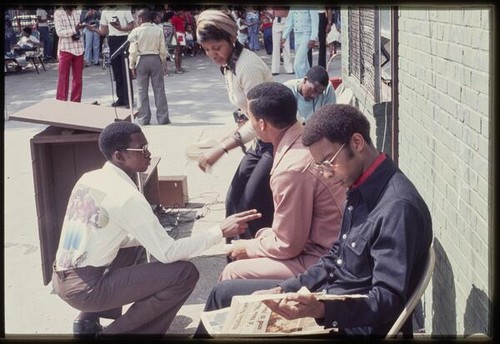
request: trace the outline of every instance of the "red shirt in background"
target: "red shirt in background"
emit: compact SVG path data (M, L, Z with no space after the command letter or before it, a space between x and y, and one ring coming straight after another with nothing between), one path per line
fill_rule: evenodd
M177 33L185 33L184 18L176 14L172 17L171 22L175 29Z

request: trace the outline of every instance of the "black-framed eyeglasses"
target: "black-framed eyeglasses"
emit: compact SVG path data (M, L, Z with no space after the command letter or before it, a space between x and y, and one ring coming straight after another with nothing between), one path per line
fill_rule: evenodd
M121 150L131 151L135 151L142 152L143 155L146 155L149 150L149 145L148 143L139 148L125 148Z
M324 168L333 166L333 163L336 158L345 146L347 144L345 143L341 145L341 146L335 154L330 159L322 161L321 163L314 163L314 166L318 168L321 172L324 172Z

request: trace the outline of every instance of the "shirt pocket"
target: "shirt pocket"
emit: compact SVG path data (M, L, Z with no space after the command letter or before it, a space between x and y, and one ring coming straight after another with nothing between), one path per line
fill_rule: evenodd
M355 276L360 278L369 276L371 272L369 260L369 253L368 240L361 236L355 236L346 240L344 251L344 265L348 272Z

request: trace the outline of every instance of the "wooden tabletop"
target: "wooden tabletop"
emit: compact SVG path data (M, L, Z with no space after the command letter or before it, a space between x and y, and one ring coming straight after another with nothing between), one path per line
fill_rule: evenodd
M119 108L74 102L55 100L57 99L45 99L41 101L9 116L9 119L35 123L46 124L66 128L99 132L103 130L108 125L117 119L120 120L129 120L131 113L130 109Z

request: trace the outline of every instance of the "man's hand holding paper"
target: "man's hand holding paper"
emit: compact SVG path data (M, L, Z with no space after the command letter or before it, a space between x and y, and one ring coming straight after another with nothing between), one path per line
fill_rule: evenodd
M324 317L325 310L323 302L321 302L312 294L304 294L296 292L298 293L285 293L282 298L278 300L263 300L262 302L272 310L288 320L292 320L305 317L322 318Z

